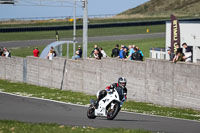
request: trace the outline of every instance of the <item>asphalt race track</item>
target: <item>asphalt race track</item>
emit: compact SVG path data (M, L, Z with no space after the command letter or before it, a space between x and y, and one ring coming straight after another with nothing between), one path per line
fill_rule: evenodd
M148 38L156 38L163 37L163 38L165 37L165 33L152 33L148 34L140 34L126 35L110 36L93 37L89 37L88 40L90 42L98 42L105 41L122 40L132 40ZM55 39L45 39L43 40L33 40L17 41L10 41L0 42L0 47L21 47L32 46L47 45L55 41ZM65 39L62 40L68 41L72 41L72 38L67 38ZM82 42L82 38L77 38L78 43L79 42Z
M25 122L48 123L55 123L67 125L72 126L89 126L94 127L117 128L140 129L155 131L161 133L200 133L200 122L194 121L185 120L160 117L144 115L132 113L120 112L117 117L113 120L107 120L104 118L97 118L93 120L87 118L86 113L88 107L72 105L64 103L55 102L51 101L32 98L22 97L17 96L3 93L0 93L0 120L16 120Z

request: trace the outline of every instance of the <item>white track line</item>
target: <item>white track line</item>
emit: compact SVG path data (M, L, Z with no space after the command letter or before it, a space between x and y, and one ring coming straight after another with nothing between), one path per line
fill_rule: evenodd
M82 107L88 107L88 105L83 105L70 103L59 101L48 99L41 98L35 97L33 97L23 96L11 93L5 92L0 91L0 93L14 96L22 97L27 98L40 100L52 102L63 104L68 105L70 105ZM163 118L171 119L180 120L187 121L196 122L200 123L200 121L195 120L191 120L178 118L163 116L149 114L145 114L132 112L124 111L119 111L124 113L135 114L145 116L150 116L154 117Z

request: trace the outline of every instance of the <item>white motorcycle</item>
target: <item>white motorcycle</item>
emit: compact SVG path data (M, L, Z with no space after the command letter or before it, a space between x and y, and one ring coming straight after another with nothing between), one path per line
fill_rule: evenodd
M108 91L106 96L102 99L99 102L98 108L96 109L94 105L94 101L92 100L91 99L91 103L87 111L87 117L90 119L95 119L97 117L105 117L109 120L113 120L117 115L121 108L123 104L122 100L123 101L125 101L123 93L123 89L120 88L120 87L116 87L118 88L111 90L113 91ZM97 97L98 99L98 96Z

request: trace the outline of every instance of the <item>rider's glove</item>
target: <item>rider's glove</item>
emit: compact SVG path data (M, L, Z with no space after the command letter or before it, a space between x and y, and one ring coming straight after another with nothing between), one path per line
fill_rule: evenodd
M122 100L122 102L125 102L126 100L125 96Z
M113 89L107 89L108 94L109 93L112 93L113 91Z

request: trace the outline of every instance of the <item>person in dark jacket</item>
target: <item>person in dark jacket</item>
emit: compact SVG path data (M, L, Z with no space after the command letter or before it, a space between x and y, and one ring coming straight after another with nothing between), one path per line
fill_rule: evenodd
M78 53L80 54L77 54L81 57L79 58L82 58L82 49L80 45L78 47Z
M100 51L97 44L96 45L95 43L94 48L91 53L89 57L91 58L94 57L94 53L96 49L97 50L100 52Z
M131 56L133 60L142 61L143 58L141 54L135 46L134 51L134 52Z
M116 44L116 47L112 49L112 52L111 57L118 57L119 55L119 50L120 52L119 47L119 46L120 45Z
M102 56L102 53L97 49L95 49L93 55L95 59L101 60Z
M180 61L184 62L185 60L185 56L183 52L182 53L182 48L178 48L174 57L173 62L175 63L179 61Z

